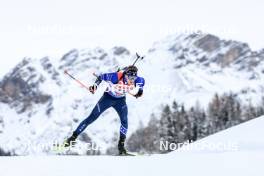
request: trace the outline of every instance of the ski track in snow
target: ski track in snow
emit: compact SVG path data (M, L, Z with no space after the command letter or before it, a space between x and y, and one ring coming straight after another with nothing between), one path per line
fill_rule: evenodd
M81 175L104 176L114 176L122 174L127 176L144 175L160 176L163 175L182 175L191 176L195 175L208 176L230 176L236 175L243 176L262 176L263 171L264 151L264 141L258 136L263 134L264 116L258 118L228 129L210 136L189 145L197 146L202 143L211 143L232 141L237 142L238 150L232 151L227 150L222 152L205 149L197 151L193 149L187 151L185 147L168 154L162 154L147 156L138 156L134 157L128 156L55 156L30 156L0 157L1 172L1 176L15 176L19 175L34 176L64 176Z

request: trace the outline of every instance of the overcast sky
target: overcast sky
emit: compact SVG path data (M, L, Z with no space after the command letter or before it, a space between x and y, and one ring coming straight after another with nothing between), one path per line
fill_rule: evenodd
M238 40L249 43L250 47L256 50L264 47L264 37L263 33L264 29L263 21L264 13L264 2L260 0L180 0L102 0L10 0L0 2L0 24L1 66L0 77L25 56L34 57L42 57L47 55L59 57L64 53L73 48L93 48L97 46L103 47L107 49L117 45L125 46L133 52L137 51L143 53L147 51L151 46L153 42L161 39L169 35L183 31L201 30L207 32L217 35L226 39L231 39Z

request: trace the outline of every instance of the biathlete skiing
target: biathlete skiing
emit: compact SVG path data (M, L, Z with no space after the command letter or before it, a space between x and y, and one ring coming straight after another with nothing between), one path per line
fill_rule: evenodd
M103 95L93 109L88 117L81 122L78 127L74 130L72 134L64 143L64 147L68 147L72 145L76 140L79 135L85 130L87 126L91 124L106 110L111 107L115 109L120 119L121 124L120 126L118 147L119 155L124 155L128 154L127 149L126 151L125 144L126 136L128 129L128 108L126 102L126 94L132 95L136 98L142 97L143 93L143 88L145 84L145 81L143 77L138 76L138 69L135 65L136 61L141 57L137 55L137 59L134 64L124 68L123 70L111 73L105 73L98 75L96 80L93 85L89 87L89 91L94 94L101 82L104 81L108 82L109 84ZM136 94L131 94L130 91L135 88L138 90ZM140 58L143 59L143 57Z

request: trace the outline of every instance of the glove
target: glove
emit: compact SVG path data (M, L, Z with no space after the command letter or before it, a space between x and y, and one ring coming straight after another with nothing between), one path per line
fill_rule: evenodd
M143 94L143 90L141 89L140 88L138 92L135 96L136 98L141 97Z
M97 86L95 85L93 85L89 87L89 90L93 95L97 89Z

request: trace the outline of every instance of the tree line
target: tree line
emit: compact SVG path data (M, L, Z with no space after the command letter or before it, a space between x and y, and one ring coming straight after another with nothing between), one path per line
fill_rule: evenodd
M160 141L168 141L168 143L182 143L188 141L194 141L241 123L260 116L264 114L264 97L262 97L262 102L257 106L252 105L252 103L242 104L236 94L229 92L231 93L226 93L220 96L216 93L206 108L202 108L198 101L194 106L187 110L183 104L179 104L175 101L170 105L165 105L161 111L160 117L158 117L153 114L147 126L140 125L140 126L128 139L127 146L130 151L145 153L159 153L170 152L168 151L160 151Z

